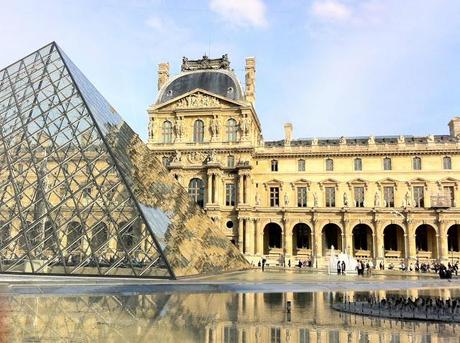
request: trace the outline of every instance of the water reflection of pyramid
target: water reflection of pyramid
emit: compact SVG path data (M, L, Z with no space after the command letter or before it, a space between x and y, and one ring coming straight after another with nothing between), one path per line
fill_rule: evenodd
M173 278L177 276L245 268L247 264L239 252L188 197L186 191L171 178L138 137L55 43L51 43L0 72L0 272L163 277Z

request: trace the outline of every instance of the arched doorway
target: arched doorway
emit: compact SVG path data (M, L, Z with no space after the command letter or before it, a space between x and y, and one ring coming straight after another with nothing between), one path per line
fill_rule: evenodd
M437 258L438 254L437 255L437 250L436 231L432 226L425 224L418 226L415 232L416 253L416 257L421 259L425 258L432 259Z
M268 254L274 252L281 253L282 243L282 229L278 224L274 223L270 223L265 226L264 231L264 254Z
M292 243L293 250L293 255L300 255L304 256L311 255L311 246L312 248L311 239L311 229L307 224L303 223L297 223L293 228L293 232L292 236L293 244Z
M335 250L342 250L342 240L341 229L338 225L331 223L329 223L323 227L322 232L323 252L323 256L327 256L326 255L332 247L333 246Z
M354 256L364 258L368 258L372 257L373 249L373 244L372 229L368 225L364 224L359 224L354 227L352 232L353 238L353 252Z
M459 258L460 256L460 225L453 225L448 229L447 234L447 240L449 256L453 259L454 257Z
M405 258L405 250L404 231L402 227L396 224L391 224L386 226L383 233L384 243L384 254L385 258Z

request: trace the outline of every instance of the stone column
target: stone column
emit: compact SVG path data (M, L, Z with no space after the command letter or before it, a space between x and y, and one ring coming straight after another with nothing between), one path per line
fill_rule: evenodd
M247 174L246 177L246 182L245 186L246 192L246 198L245 203L249 205L252 203L253 199L252 200L251 182L251 178L250 174Z
M207 178L207 195L206 204L211 204L212 202L212 174L208 173Z
M437 248L438 252L438 259L443 263L448 263L448 249L447 228L447 223L443 220L439 221L437 238L438 242Z
M245 237L245 250L246 254L254 255L255 253L255 236L254 225L254 221L248 218L245 219L246 224Z
M259 227L259 218L254 218L254 227L256 239L256 251L257 255L262 256L263 254L263 228Z
M293 255L293 244L292 229L289 221L288 220L284 220L285 243L286 245L285 254L287 259L291 258ZM291 266L293 262L291 259Z
M238 205L240 205L244 203L243 192L243 175L240 174L238 180Z
M348 218L344 217L342 220L343 225L342 234L342 246L341 248L342 252L347 253L345 254L353 255L353 246L352 233L350 227L350 222Z
M238 229L238 246L241 253L244 253L244 230L243 226L244 224L244 220L243 218L239 218Z
M382 223L379 219L374 222L374 231L373 235L375 236L374 243L374 256L376 264L376 267L384 258L384 243L383 238Z

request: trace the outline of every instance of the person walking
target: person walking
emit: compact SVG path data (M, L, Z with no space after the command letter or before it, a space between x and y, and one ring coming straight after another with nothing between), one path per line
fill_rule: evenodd
M266 270L265 269L266 259L264 256L262 259L262 271Z
M344 276L346 269L346 265L344 261L342 261L341 264L341 271Z
M337 274L340 275L341 273L341 263L339 260L337 263Z

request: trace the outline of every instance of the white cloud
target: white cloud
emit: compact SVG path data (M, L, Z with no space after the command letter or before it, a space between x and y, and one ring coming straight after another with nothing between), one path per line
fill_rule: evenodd
M220 16L225 21L236 26L250 26L262 28L269 26L266 16L266 7L262 0L210 0L209 6L211 10Z
M352 9L346 5L338 1L334 0L316 0L312 5L312 11L313 15L314 15L320 19L328 21L345 21L349 20L352 16Z

